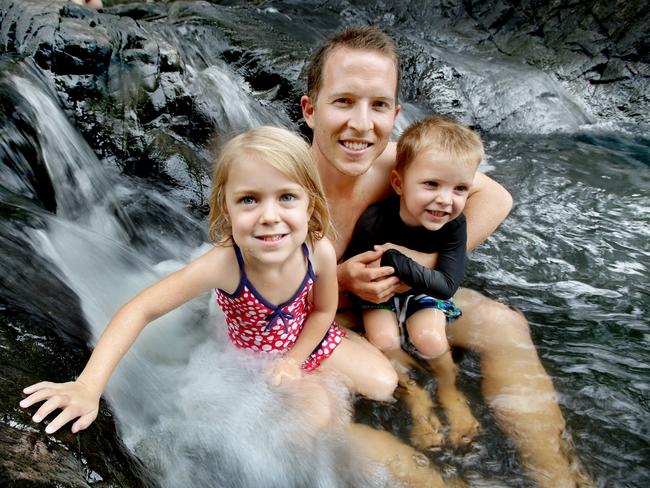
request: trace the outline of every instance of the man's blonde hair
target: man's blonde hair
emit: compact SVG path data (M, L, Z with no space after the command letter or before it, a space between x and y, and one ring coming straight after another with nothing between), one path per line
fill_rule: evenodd
M328 233L330 225L330 216L320 178L308 144L298 135L286 129L268 126L263 126L248 130L234 137L224 144L220 151L213 174L213 187L209 198L208 237L210 241L223 244L232 239L232 228L226 210L225 188L231 168L244 158L253 157L261 159L304 188L309 198L311 215L308 225L308 235L312 242L318 241Z
M439 151L460 164L473 165L477 167L484 156L484 147L478 134L472 130L450 118L439 116L431 116L411 124L400 136L397 143L396 170L401 176L415 158L423 151L434 149Z

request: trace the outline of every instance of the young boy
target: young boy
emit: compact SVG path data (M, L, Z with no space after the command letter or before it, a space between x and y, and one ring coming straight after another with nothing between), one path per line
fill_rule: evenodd
M386 250L381 259L381 266L392 266L397 276L412 289L378 305L362 301L363 321L368 340L383 351L389 353L402 347L413 354L428 361L438 378L438 397L443 407L459 404L460 393L455 388L456 369L450 353L445 331L447 322L462 314L451 298L459 287L465 271L467 238L466 223L463 211L475 173L484 153L480 138L476 133L450 119L439 117L430 117L413 124L404 131L397 144L397 164L391 175L391 184L397 194L369 207L357 222L348 251L350 256L372 249L374 245L390 242L396 244L394 248ZM438 252L437 263L433 269L422 266L399 251L400 247L426 253ZM447 412L449 417L466 416L462 421L477 425L468 408L463 412ZM462 443L461 439L451 439L454 444Z

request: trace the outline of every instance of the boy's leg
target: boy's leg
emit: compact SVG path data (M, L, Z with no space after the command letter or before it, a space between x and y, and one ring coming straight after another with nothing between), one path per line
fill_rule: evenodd
M456 386L457 368L453 361L446 335L446 317L442 311L434 308L428 308L417 311L409 317L406 324L411 343L430 365L437 380L437 400L445 412L450 428L448 437L450 442L455 446L466 444L472 440L478 431L478 424L469 407L466 399Z
M566 455L570 450L563 438L565 430L565 423L556 399L556 394L551 380L543 368L529 333L526 319L519 313L474 291L461 288L454 299L464 312L449 330L448 338L451 345L466 348L480 353L483 378L483 394L503 429L516 444L523 462L530 476L543 487L552 488L574 487L579 476Z
M366 337L368 341L380 350L384 352L395 350L400 348L400 337L396 315L391 309L378 309L369 309L363 310L363 323Z

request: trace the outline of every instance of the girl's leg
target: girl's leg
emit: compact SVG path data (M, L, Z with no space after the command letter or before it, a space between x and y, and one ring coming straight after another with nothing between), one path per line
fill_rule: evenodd
M386 357L365 340L359 337L352 339L345 337L336 348L330 357L323 362L319 369L334 371L345 379L352 391L372 399L382 401L389 401L393 399L393 395L398 379L397 374Z
M467 348L480 353L483 378L482 392L503 429L517 445L521 458L531 477L545 488L576 487L578 477L575 466L571 466L567 453L571 452L563 438L565 423L557 402L556 395L552 382L542 366L530 336L526 319L520 313L470 290L460 289L455 298L464 313L450 329L448 338L451 345Z
M457 446L469 443L477 433L478 424L469 407L466 399L456 386L457 367L453 361L446 335L446 317L442 311L435 309L423 309L413 314L408 320L406 324L410 340L422 356L426 358L437 380L437 400L445 412L450 428L448 437L451 444Z

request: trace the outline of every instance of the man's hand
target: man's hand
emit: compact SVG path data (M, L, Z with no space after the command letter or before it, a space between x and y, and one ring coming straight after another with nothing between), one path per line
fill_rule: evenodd
M25 388L23 392L29 395L19 403L22 408L26 408L36 403L44 402L32 417L34 422L40 422L52 412L58 409L62 410L47 426L45 430L50 435L72 420L77 419L72 426L71 430L74 434L88 427L97 417L101 392L96 392L93 388L78 380L73 382L61 383L41 382Z
M396 277L392 276L395 270L389 266L378 267L371 265L381 257L384 251L367 251L353 257L338 265L337 270L337 276L340 290L350 292L362 299L374 303L381 303L391 298L395 293L401 281Z

